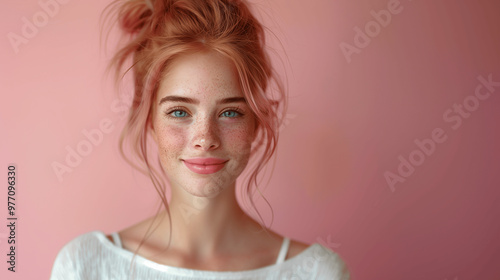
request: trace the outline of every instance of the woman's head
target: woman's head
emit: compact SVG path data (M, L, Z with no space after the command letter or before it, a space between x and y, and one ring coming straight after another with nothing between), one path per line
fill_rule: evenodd
M153 104L152 117L152 136L157 144L160 161L172 188L172 194L181 190L198 197L213 197L234 184L236 179L247 165L256 131L256 120L242 92L234 65L231 60L215 51L202 51L177 57L162 78Z
M116 67L117 74L120 74L128 59L132 59L131 68L134 78L134 99L130 111L129 118L122 135L121 148L124 140L129 140L137 156L143 163L143 170L150 175L156 187L163 184L151 167L151 162L148 156L147 138L154 134L155 122L155 116L161 116L154 110L161 109L157 104L159 94L167 94L159 89L168 82L169 73L178 68L181 62L197 56L209 55L214 61L218 61L233 68L240 95L244 98L248 113L247 117L252 117L255 123L256 138L252 151L252 156L257 149L262 148L260 157L256 159L256 165L246 187L247 194L251 193L251 183L257 184L257 175L275 152L281 118L286 108L286 101L283 90L275 76L268 56L265 50L264 29L250 12L245 1L217 0L131 0L127 1L117 0L112 5L115 9L119 25L124 32L131 35L126 45L117 52L112 61L111 65ZM202 155L217 156L217 153L202 152L187 155L190 156ZM270 91L270 82L274 79L277 91Z

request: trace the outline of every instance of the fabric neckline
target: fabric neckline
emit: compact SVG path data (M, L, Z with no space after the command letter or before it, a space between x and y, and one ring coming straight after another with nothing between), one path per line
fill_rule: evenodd
M278 261L274 264L250 270L230 271L221 271L201 270L178 267L171 266L157 263L139 255L135 255L136 261L154 269L180 275L203 276L239 276L248 273L248 274L263 273L281 266L287 265L291 265L310 252L313 248L317 247L317 243L309 245L305 250L294 256L285 260L283 258L285 257L288 250L290 240L285 237L279 254ZM118 251L126 256L131 258L134 256L133 252L127 250L122 247L122 243L117 232L113 232L111 235L115 243L114 243L107 238L105 233L101 231L94 231L95 234L102 243ZM281 263L279 259L283 259ZM283 253L285 256L281 256Z
M283 241L277 258L276 264L280 264L280 263L284 262L287 255L290 243L290 240L287 236L283 237ZM118 247L123 249L123 248L120 236L119 236L118 232L114 232L110 234L113 240L114 244Z

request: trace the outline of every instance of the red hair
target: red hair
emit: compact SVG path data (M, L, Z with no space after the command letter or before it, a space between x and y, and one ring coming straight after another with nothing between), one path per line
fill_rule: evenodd
M258 191L257 176L276 151L280 128L287 106L286 96L281 82L277 77L265 48L265 36L263 27L250 11L245 0L115 0L106 8L108 15L112 14L127 38L126 44L118 50L111 60L110 67L115 69L115 77L118 82L126 72L133 70L134 97L126 125L123 130L120 140L120 151L127 161L150 177L168 212L168 205L165 193L165 185L159 177L160 173L153 168L148 157L148 134L151 128L151 118L154 112L153 100L155 100L159 83L169 66L176 57L199 51L215 51L229 58L235 65L243 93L256 119L257 125L257 137L252 155L260 153L245 189L251 203L256 211L252 197L252 183ZM124 154L124 143L126 139L131 143L134 155L141 161L140 167ZM124 67L130 58L132 64ZM262 221L261 215L257 212Z

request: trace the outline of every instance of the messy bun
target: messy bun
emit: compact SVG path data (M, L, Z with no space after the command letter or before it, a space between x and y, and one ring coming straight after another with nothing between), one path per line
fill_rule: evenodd
M110 66L115 72L117 81L121 79L123 75L132 69L134 88L134 97L127 121L120 138L120 149L127 161L149 175L163 201L168 213L168 205L165 195L165 184L160 178L161 172L154 171L147 154L148 133L151 128L151 118L154 108L151 103L156 97L159 82L173 60L182 55L205 50L215 51L230 59L237 70L240 87L257 121L257 135L252 152L255 164L244 188L251 204L254 208L252 184L259 193L257 176L275 153L279 134L279 130L287 105L284 89L273 69L265 47L265 36L263 27L250 11L247 2L243 0L115 0L106 8L107 16L114 16L113 22L117 23L126 38L125 44L116 52L111 61ZM135 161L128 158L124 152L125 139L129 142L141 165L137 166ZM257 210L258 217L262 218Z
M118 16L119 20L119 26L124 32L133 34L138 32L143 29L144 25L150 25L153 12L153 7L150 1L145 0L143 1L127 1L122 8Z

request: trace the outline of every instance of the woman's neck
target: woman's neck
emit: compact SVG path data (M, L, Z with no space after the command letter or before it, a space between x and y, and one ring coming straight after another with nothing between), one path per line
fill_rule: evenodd
M172 191L172 197L169 204L170 214L172 223L172 234L169 248L177 252L202 259L224 254L229 254L244 248L245 236L255 235L262 231L262 227L246 214L237 203L234 186L226 189L215 197L209 198L196 197L183 191ZM161 234L166 242L168 242L170 233L169 229L170 225L168 216L165 212L158 228L154 235Z

